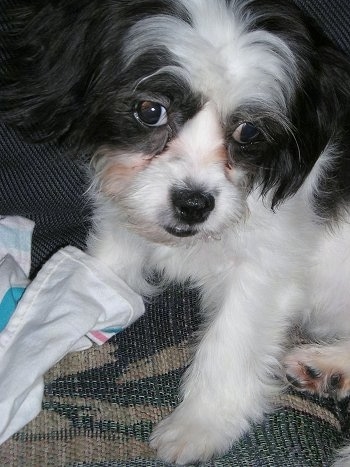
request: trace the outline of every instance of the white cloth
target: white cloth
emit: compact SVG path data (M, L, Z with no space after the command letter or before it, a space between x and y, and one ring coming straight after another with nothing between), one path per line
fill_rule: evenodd
M34 226L34 222L18 216L9 216L5 217L0 217L0 332L4 329L15 310L18 302L22 296L29 283L28 277L31 265L31 243Z
M34 222L28 219L18 216L4 216L0 218L0 259L10 255L20 267L28 278L31 265L31 243L34 226Z
M44 388L43 377L44 373L69 352L85 349L91 346L91 341L85 335L92 330L102 330L106 328L123 329L144 313L144 305L141 297L130 289L118 276L102 263L73 247L68 247L56 253L44 266L35 279L26 289L8 323L0 334L0 444L35 417L40 411Z

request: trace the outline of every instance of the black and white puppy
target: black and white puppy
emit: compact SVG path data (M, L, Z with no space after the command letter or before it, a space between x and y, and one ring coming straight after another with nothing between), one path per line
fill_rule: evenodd
M302 389L347 394L350 387L350 287L350 218L348 208L350 188L350 69L348 63L314 29L307 26L299 12L289 2L270 0L38 0L24 3L14 21L17 30L10 35L15 60L7 64L0 99L2 119L40 139L65 138L78 150L93 151L96 227L89 241L89 252L106 263L140 294L151 294L148 279L156 269L166 280L189 281L200 289L203 318L202 336L191 364L183 379L182 401L173 414L158 424L150 440L161 459L182 464L205 459L223 452L269 409L269 401L279 388L275 376L284 360L289 380ZM285 356L284 344L289 327L298 322L318 339L339 338L334 346L298 348Z

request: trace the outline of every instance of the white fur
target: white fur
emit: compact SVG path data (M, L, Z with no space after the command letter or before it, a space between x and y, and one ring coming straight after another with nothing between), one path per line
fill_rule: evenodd
M346 447L342 449L339 453L339 457L332 467L350 467L350 446L346 446Z

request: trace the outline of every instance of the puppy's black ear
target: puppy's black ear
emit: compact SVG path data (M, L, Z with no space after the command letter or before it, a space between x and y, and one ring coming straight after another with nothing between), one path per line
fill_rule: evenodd
M0 119L13 126L22 130L33 140L43 140L65 136L69 137L72 142L79 143L79 133L93 111L91 107L97 94L107 93L108 89L103 90L100 81L100 75L116 76L116 70L104 74L104 69L111 66L107 49L111 32L106 39L105 30L109 24L108 11L100 7L97 1L80 0L79 2L34 0L22 2L22 6L5 14L5 19L8 29L1 36L1 54L3 58L0 77ZM117 22L114 22L113 31L114 37L113 52L118 49L118 39Z
M301 179L312 169L322 153L328 162L323 164L318 178L318 182L313 188L313 200L317 211L323 217L328 218L331 212L336 212L339 206L350 191L350 155L349 151L350 137L350 62L345 56L332 47L322 45L317 52L317 59L313 64L312 70L307 80L300 88L292 114L292 120L295 130L295 142L290 141L290 147L294 160L299 160Z
M327 42L315 47L307 62L302 65L303 70L299 78L300 82L292 104L290 116L292 131L287 144L287 149L279 160L279 175L273 202L274 207L286 198L294 194L300 187L316 163L322 153L327 154L328 163L323 165L318 185L314 187L314 200L317 210L323 215L327 217L326 209L332 209L349 190L350 184L350 155L348 150L350 141L350 63L345 55L339 52Z

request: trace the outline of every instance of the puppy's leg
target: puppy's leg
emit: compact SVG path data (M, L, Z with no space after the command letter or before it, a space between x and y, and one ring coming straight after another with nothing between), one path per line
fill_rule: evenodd
M350 394L350 341L340 341L331 345L305 345L294 349L286 356L285 360L286 378L293 386L300 390L318 394L322 396L332 396L341 399Z
M276 292L271 283L264 283L264 272L250 273L241 269L235 277L226 278L224 285L217 283L216 288L205 293L203 299L209 318L209 322L193 361L183 381L183 401L172 414L158 425L151 436L151 446L158 451L158 456L167 461L182 464L206 460L215 454L220 454L226 451L234 440L240 436L248 429L250 422L259 420L268 408L268 399L278 388L272 376L280 350L280 342L285 330L285 313L292 313L292 306L288 307L286 297L290 292L285 290Z

